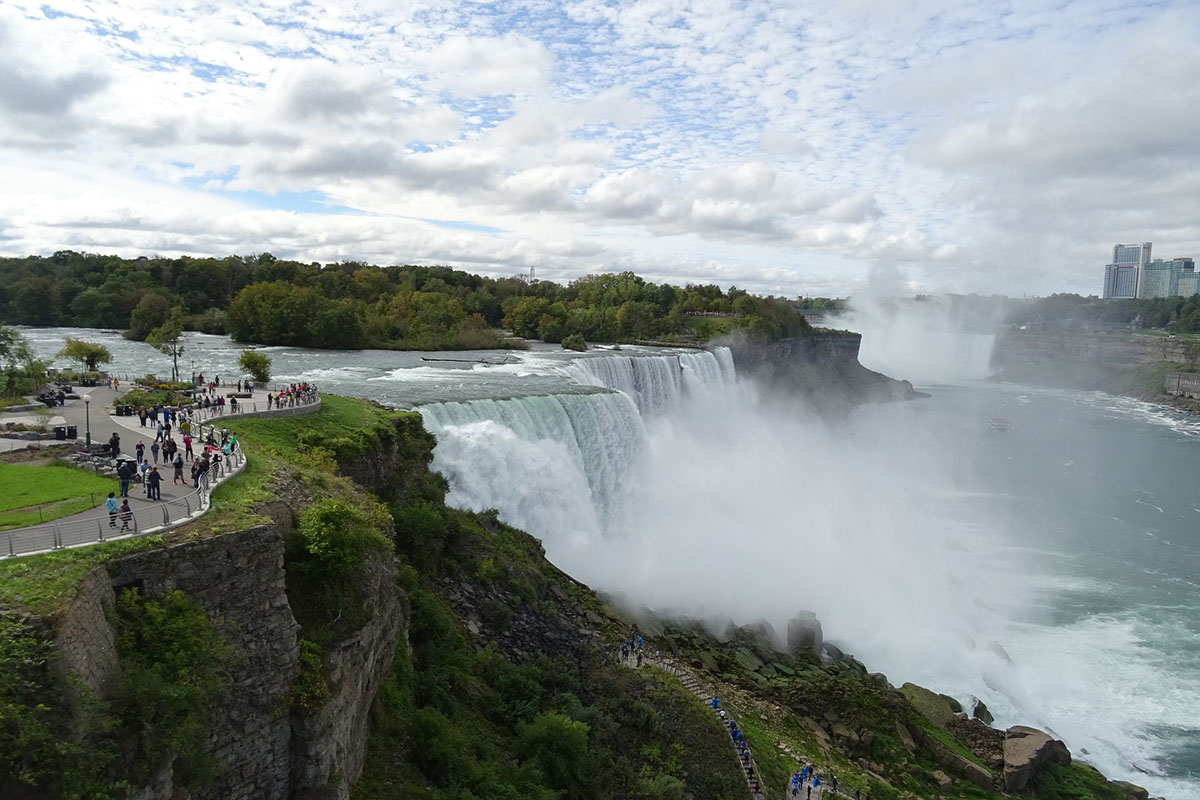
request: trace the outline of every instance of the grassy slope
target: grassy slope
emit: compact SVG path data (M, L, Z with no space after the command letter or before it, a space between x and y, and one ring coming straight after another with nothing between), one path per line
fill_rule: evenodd
M853 659L822 666L809 654L786 655L757 650L759 667L741 655L748 645L745 637L722 643L695 631L668 627L660 644L692 663L717 693L746 734L769 792L784 788L789 775L805 763L813 763L824 776L837 775L843 794L859 789L874 800L898 800L905 797L1001 798L999 791L982 789L954 775L951 787L942 790L931 775L936 770L951 773L918 744L914 753L905 749L897 728L897 721L912 730L921 729L959 755L983 766L980 756L943 726L930 721L900 691L884 688ZM1125 793L1090 766L1074 762L1068 767L1047 767L1027 796L1036 800L1121 800ZM860 737L859 741L839 741L825 734L818 736L812 726L830 728L828 715Z
M100 505L109 492L116 488L115 481L86 471L70 467L53 465L40 466L0 464L0 530L34 524L60 518Z

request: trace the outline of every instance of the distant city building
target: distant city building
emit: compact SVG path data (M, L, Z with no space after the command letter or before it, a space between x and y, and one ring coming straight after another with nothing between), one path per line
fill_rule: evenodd
M1138 296L1142 298L1162 298L1182 295L1189 296L1195 293L1195 282L1194 261L1189 258L1176 258L1170 261L1156 259L1143 266ZM1185 289L1192 290L1184 294ZM1185 281L1185 276L1191 280Z
M1139 286L1142 268L1149 262L1153 243L1146 242L1139 245L1114 244L1111 263L1106 266L1103 298L1108 299L1129 299L1139 297Z
M1200 293L1200 276L1193 269L1182 273L1179 280L1177 294L1184 297L1190 297L1196 294Z
M1172 296L1178 285L1178 275L1174 274L1174 262L1165 262L1161 259L1156 259L1142 267L1141 275L1138 284L1138 298L1161 298Z
M1166 262L1162 258L1151 260L1152 243L1146 242L1139 245L1115 244L1113 248L1112 261L1105 268L1103 298L1108 299L1156 298L1178 296L1190 296L1200 291L1200 277L1196 274L1193 258L1179 257Z
M1132 299L1136 297L1138 281L1138 268L1134 266L1125 266L1110 264L1105 267L1105 279L1103 297L1107 299Z

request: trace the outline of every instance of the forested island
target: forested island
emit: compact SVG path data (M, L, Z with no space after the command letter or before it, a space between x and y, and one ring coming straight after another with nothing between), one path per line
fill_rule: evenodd
M489 278L442 266L375 266L353 261L325 265L276 259L268 253L220 258L134 258L61 251L47 257L0 258L0 322L36 326L58 325L126 330L128 338L142 340L177 313L185 330L231 335L236 342L341 349L484 349L522 346L517 336L580 347L584 342L702 342L733 330L743 330L755 338L784 338L809 332L798 301L756 296L735 287L654 284L630 272L590 275L564 285L515 277Z

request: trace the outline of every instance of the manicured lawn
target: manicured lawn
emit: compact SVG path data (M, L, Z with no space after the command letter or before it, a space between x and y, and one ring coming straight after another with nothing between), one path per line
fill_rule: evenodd
M108 493L117 487L116 481L83 470L61 466L36 466L13 464L0 464L0 530L32 525L56 519L83 511L103 503Z

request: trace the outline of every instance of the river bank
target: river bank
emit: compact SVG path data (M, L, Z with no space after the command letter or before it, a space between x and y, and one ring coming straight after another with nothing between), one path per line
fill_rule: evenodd
M996 337L991 360L992 380L1055 388L1102 392L1170 407L1191 415L1200 415L1200 400L1187 396L1192 391L1167 391L1179 384L1169 376L1200 373L1200 344L1159 333L1116 332L1035 332L1007 331Z

